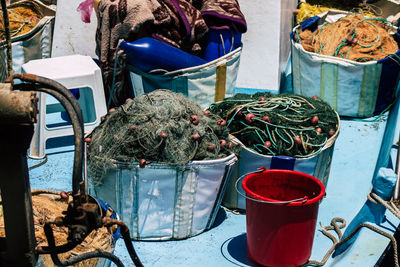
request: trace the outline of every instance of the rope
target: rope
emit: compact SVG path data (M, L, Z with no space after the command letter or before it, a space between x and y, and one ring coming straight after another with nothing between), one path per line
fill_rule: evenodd
M321 224L322 229L320 231L326 236L330 239L332 240L333 244L329 250L326 253L321 261L311 260L310 260L305 264L306 266L310 265L315 266L323 266L326 262L339 243L335 236L328 232L331 230L334 230L340 240L342 236L342 233L340 229L344 228L346 225L346 221L342 218L336 217L331 220L331 221L330 225L324 227L323 228ZM339 221L341 224L337 225Z
M299 33L297 27L296 32L296 41L302 44L303 48L307 51L325 55L333 56L360 62L366 62L372 60L379 60L396 53L398 49L398 45L388 31L393 24L385 19L364 17L363 15L354 13L341 18L333 23L325 23L320 26L319 29L313 32L307 29ZM369 28L372 26L373 30Z
M395 206L393 202L384 200L376 194L372 192L370 192L367 196L368 200L375 204L380 204L382 205L395 215L396 217L400 219L400 210Z
M393 252L394 264L396 267L400 267L399 258L398 260L397 242L395 238L391 235L380 229L368 223L362 223L358 225L354 231L350 233L347 237L341 240L342 236L342 233L340 229L344 228L346 225L345 219L336 217L331 220L330 225L324 227L321 225L322 229L321 232L330 239L331 239L333 243L332 247L328 250L321 261L310 260L303 266L323 266L326 262L331 254L335 249L336 247L341 245L350 240L361 228L365 227L369 229L390 239L393 245ZM366 195L368 200L375 204L381 204L391 212L398 218L400 219L400 209L391 201L386 201L373 192L371 192ZM336 239L336 237L328 232L333 229L339 238L340 242ZM342 224L338 224L339 221Z
M45 164L48 160L47 154L46 156L45 154L45 158L40 162L34 165L29 167L28 170L29 171L40 166Z
M365 227L369 229L390 239L393 245L394 255L394 266L399 267L398 255L397 250L397 242L395 238L391 235L376 227L368 223L362 223L358 225L354 231L350 233L347 237L339 241L328 231L333 229L340 239L342 238L342 234L340 229L345 228L346 224L345 220L341 218L332 218L331 225L323 227L321 231L324 235L331 239L333 243L332 247L328 250L321 261L309 260L304 266L323 266L327 261L334 250L339 246L343 244L352 238L361 228ZM341 222L340 226L336 222Z
M346 242L350 239L363 227L365 227L369 229L390 239L393 245L394 255L394 265L397 267L399 267L398 255L397 248L397 242L395 238L391 235L372 225L367 223L360 223L362 224L358 225L356 229L348 236L344 239L340 241L337 245L337 246L342 244Z
M356 121L367 122L372 122L381 121L387 118L387 115L384 116L385 113L389 110L390 110L393 105L393 103L390 103L388 106L377 115L374 117L363 119L359 119L355 118L352 120Z
M124 40L120 39L117 45L115 53L114 63L114 67L112 79L112 83L110 92L109 97L109 99L107 105L107 109L109 109L111 104L114 93L115 87L116 75L118 63L118 53L121 42Z

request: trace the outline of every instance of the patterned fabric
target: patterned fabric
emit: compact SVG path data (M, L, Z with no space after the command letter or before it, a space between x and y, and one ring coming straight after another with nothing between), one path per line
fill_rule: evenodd
M195 55L201 55L205 37L209 27L224 28L232 28L242 32L246 32L246 23L237 0L112 0L102 0L98 7L98 23L96 35L96 53L99 57L100 63L103 73L103 78L106 97L109 98L113 80L115 54L119 40L133 41L143 37L151 37L157 39ZM124 81L126 57L122 53L118 53L118 63L115 80L115 86L112 98L113 105L120 105L129 95L127 85Z

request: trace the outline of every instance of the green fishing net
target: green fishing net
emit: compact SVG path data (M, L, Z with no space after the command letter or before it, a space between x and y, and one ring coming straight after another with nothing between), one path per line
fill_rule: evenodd
M338 130L338 118L336 113L327 103L316 97L305 97L291 94L273 95L269 93L257 93L253 95L238 94L233 97L224 99L224 101L211 105L209 109L210 112L219 116L226 120L230 133L240 140L245 146L257 152L265 155L280 156L287 156L299 158L309 157L320 152L327 143L329 138L335 135Z
M108 113L100 125L93 130L88 139L88 167L90 179L96 184L100 184L105 171L116 161L121 162L138 162L142 167L151 162L179 165L184 165L193 160L208 160L226 157L240 148L229 141L229 132L226 126L218 116L212 115L206 116L200 106L195 102L178 93L174 93L169 90L157 90L147 94L141 95Z

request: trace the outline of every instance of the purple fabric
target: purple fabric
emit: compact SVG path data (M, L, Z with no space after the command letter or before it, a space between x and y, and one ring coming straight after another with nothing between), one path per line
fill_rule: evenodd
M223 21L222 24L227 24L230 22L235 25L236 29L241 33L245 33L247 30L247 25L245 20L236 17L232 17L228 15L217 13L219 12L211 11L206 11L202 12L202 14L203 18L207 21L207 16L211 17L215 20L216 19ZM209 26L212 27L218 27L216 26Z
M231 27L227 25L223 25L225 26L210 26L209 29L216 30L227 30L231 29Z
M176 0L170 0L177 10L179 14L179 15L183 22L186 30L186 37L189 37L191 34L191 27L186 16L184 12L181 8Z

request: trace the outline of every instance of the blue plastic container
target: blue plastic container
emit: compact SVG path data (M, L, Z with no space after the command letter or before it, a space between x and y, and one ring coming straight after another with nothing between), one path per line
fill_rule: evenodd
M132 42L127 42L123 41L120 45L120 48L124 50L127 55L129 64L130 64L140 70L146 72L158 70L171 71L187 68L200 65L207 63L204 59L193 55L174 47L152 38L145 37Z
M69 89L72 94L74 95L77 100L81 97L80 96L79 88L74 88L76 89ZM69 122L70 123L71 121L67 112L66 111L62 111L61 114L61 118L65 121Z
M204 55L204 60L210 61L214 60L227 54L242 45L241 40L241 34L235 31L229 30L210 30L208 34L208 43L205 50Z

